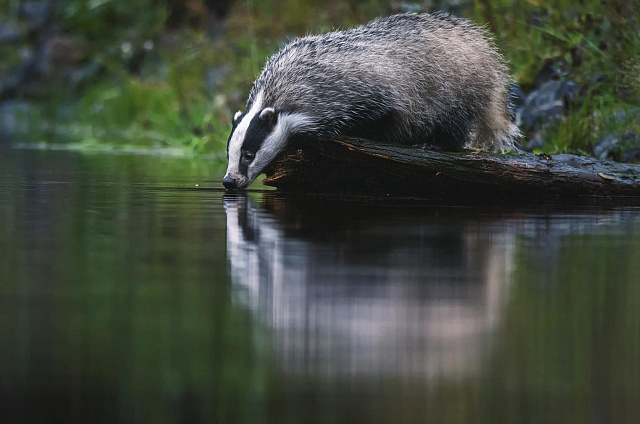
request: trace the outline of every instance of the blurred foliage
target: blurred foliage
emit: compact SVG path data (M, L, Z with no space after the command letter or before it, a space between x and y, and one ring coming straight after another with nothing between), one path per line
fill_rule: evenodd
M541 151L548 153L590 153L594 143L608 134L634 130L640 119L640 36L640 3L617 0L604 2L591 0L577 1L562 0L558 1L532 0L523 1L502 0L498 1L475 1L475 15L477 21L487 21L495 29L498 44L511 64L514 77L524 88L533 89L534 81L545 59L559 64L560 71L554 78L575 81L581 88L581 95L566 119L551 126L541 133L545 143ZM623 111L626 119L615 119Z
M536 76L546 59L567 64L555 78L576 81L584 91L574 115L546 130L543 136L546 152L589 152L593 143L604 134L622 131L640 120L640 60L640 7L637 2L611 1L480 0L457 2L395 2L387 0L331 0L320 3L307 0L248 0L235 2L226 18L203 19L207 9L222 3L227 8L230 1L196 0L186 2L178 0L69 0L55 3L52 16L56 35L72 41L78 68L94 66L101 69L85 78L47 78L51 86L24 118L23 137L50 141L90 139L113 144L136 144L150 146L182 146L197 152L216 152L223 157L232 114L242 108L251 85L267 58L290 37L342 28L369 21L375 17L404 10L448 9L481 23L487 23L496 35L496 41L511 64L515 79L527 90L533 89ZM0 7L0 15L17 22L23 22L19 12L20 1L12 0ZM5 46L0 51L7 64L19 62L19 54ZM622 122L610 118L616 111L624 110L630 118ZM177 9L185 16L182 21L176 19ZM601 81L596 85L592 80L598 76Z
M154 37L162 26L167 16L166 8L156 0L66 0L54 9L54 21L59 24L62 33L72 33L80 37L84 41L91 43L93 47L102 45L109 46L114 39L127 38L130 43L136 43Z

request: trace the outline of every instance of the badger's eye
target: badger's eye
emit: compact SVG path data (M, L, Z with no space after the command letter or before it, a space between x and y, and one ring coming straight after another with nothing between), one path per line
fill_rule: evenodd
M251 152L247 151L244 151L243 154L243 159L248 162L251 162L255 158L255 154Z

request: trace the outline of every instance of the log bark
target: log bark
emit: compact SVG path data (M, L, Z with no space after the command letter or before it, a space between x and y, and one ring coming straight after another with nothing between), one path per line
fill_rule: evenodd
M264 184L285 190L318 193L350 193L380 195L422 196L494 196L511 195L622 196L640 197L640 165L624 164L571 155L500 154L467 150L459 153L425 150L418 147L391 145L359 139L343 139L323 142L307 142L278 159L267 174Z

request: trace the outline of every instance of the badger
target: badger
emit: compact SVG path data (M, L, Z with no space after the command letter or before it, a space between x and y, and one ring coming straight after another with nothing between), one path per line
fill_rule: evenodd
M426 146L442 150L457 151L467 147L496 151L512 150L520 132L510 119L508 92L510 81L506 64L487 31L465 19L439 12L432 14L405 13L377 19L365 25L346 30L302 37L293 40L270 58L250 91L245 112L239 111L235 114L227 146L228 168L222 184L228 189L243 189L252 183L294 139L309 140L324 140L342 137L356 137L392 143Z

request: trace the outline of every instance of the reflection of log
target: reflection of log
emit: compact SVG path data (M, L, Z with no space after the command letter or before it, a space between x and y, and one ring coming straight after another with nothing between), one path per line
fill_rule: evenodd
M569 155L550 156L529 154L517 155L465 151L460 153L446 153L405 146L390 145L358 139L346 139L320 143L308 143L277 161L263 183L272 186L293 191L407 195L411 196L500 194L537 195L579 195L640 196L640 166L601 161L592 158Z

